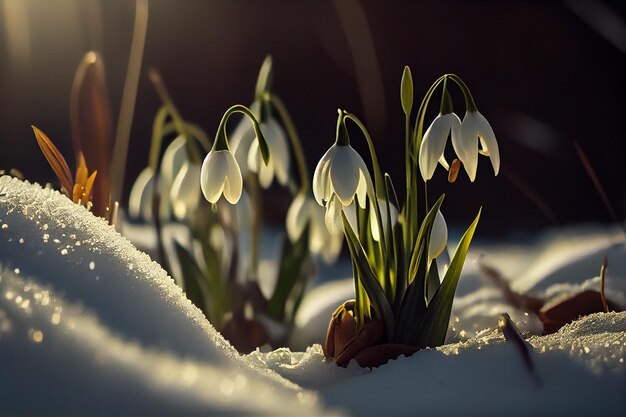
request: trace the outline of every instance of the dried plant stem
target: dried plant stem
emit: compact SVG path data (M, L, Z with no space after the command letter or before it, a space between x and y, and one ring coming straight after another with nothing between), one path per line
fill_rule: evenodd
M611 216L612 220L618 224L620 224L626 243L626 227L624 223L620 222L612 205L609 200L604 188L601 183L591 163L586 154L580 146L577 141L574 141L574 145L577 153L585 169L601 199L605 207Z
M122 192L129 140L141 67L147 29L148 19L148 0L136 0L136 11L134 28L127 73L123 93L122 100L115 139L111 171L112 177L112 202L120 201Z
M605 295L605 279L606 271L608 264L608 258L609 257L605 256L600 272L601 283L600 290L600 294L604 312L607 313L609 312L609 309L607 301Z

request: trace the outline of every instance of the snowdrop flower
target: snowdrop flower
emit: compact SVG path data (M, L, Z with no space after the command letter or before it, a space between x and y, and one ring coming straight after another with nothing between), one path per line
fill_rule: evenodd
M446 114L441 113L437 116L429 127L424 135L420 146L419 155L419 165L422 177L426 181L431 179L438 162L448 170L449 166L444 156L444 152L449 134L453 141L458 141L458 137L461 124L459 117L455 113L451 112Z
M226 133L226 124L229 117L236 112L242 113L251 120L255 135L255 142L259 142L264 164L269 164L270 154L268 145L257 121L250 109L242 105L235 105L228 109L223 116L218 128L212 148L203 161L200 176L200 185L204 196L210 203L215 204L223 194L227 201L232 204L236 204L241 197L243 185L241 169L230 149Z
M348 206L353 201L355 196L360 206L364 209L368 193L373 196L373 184L366 165L360 155L349 145L340 145L335 143L324 155L317 165L313 179L313 190L316 201L321 205L326 205L326 223L331 233L341 228L341 210L344 206Z
M205 198L211 203L216 203L223 194L227 201L232 204L236 204L241 196L243 184L240 168L235 158L229 149L224 150L212 150L208 153L203 162L200 175L200 183L202 192Z
M142 218L147 221L152 220L152 200L154 193L154 171L149 167L145 167L134 182L129 198L129 215L133 218Z
M292 242L296 241L300 237L308 222L309 226L309 250L315 254L319 254L326 263L332 263L336 259L340 252L344 236L340 233L330 233L325 224L325 220L324 209L317 204L315 200L304 193L299 193L293 201L287 213L286 224L286 228L288 236Z
M463 164L470 179L473 182L476 176L478 159L478 152L490 158L495 175L499 173L500 160L498 146L494 133L489 123L480 112L476 111L467 111L461 124L459 135L452 135L452 141L453 147L460 160ZM478 149L478 141L480 141L481 149Z
M447 245L448 236L448 232L447 225L443 216L440 210L438 210L435 217L432 228L429 242L428 251L428 258L429 262L433 259L437 258L443 251Z
M188 161L184 161L184 163L173 181L169 196L171 201L174 216L179 220L184 220L197 208L199 203L201 190L199 181L201 168L199 164Z
M186 140L183 135L179 135L170 143L164 152L161 162L161 175L165 184L173 184L175 178L182 167L184 162L187 160L187 153L185 148Z
M289 156L289 152L286 135L282 128L273 117L269 117L268 120L260 125L261 130L267 142L272 157L267 166L263 163L258 141L254 141L250 146L247 160L249 169L253 172L258 173L260 185L264 188L269 188L275 175L280 184L286 185L288 181L288 176L290 161Z

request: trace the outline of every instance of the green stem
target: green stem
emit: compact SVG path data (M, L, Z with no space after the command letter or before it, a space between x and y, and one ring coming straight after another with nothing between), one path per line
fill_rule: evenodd
M439 85L447 76L443 75L436 80L431 86L422 100L416 116L413 140L408 144L409 162L408 168L411 173L410 177L411 181L407 186L405 221L404 246L405 250L405 259L411 259L413 248L421 222L418 209L418 183L414 178L413 173L419 170L417 153L420 147L422 138L424 121L427 107L434 92Z
M307 193L310 187L309 180L309 175L304 154L302 147L301 141L297 132L294 124L288 112L286 107L280 98L273 94L269 94L269 98L272 105L277 111L279 116L287 131L288 137L291 143L293 152L295 156L297 166L299 173L301 183L299 192L303 193Z
M153 123L153 126L151 142L149 154L149 166L153 172L156 172L159 161L160 151L163 136L163 130L167 116L170 114L166 106L162 106L157 113Z
M195 138L205 147L209 145L201 137L190 134L188 127L175 105L158 71L154 69L149 69L149 78L159 96L164 104L170 115L178 133L182 135L186 141L186 147L187 154L191 162L199 164L202 160L202 158L196 146L190 139Z
M230 107L224 114L219 124L215 140L212 147L212 151L225 150L230 150L226 132L226 125L229 117L234 113L241 113L248 117L252 123L262 156L263 160L266 165L269 163L270 154L268 145L261 131L259 123L250 109L242 105L238 104Z
M383 226L382 217L378 201L378 197L385 199L384 183L378 162L378 160L372 139L365 125L353 114L345 112L345 118L353 121L361 130L367 142L372 162L375 179L375 195L372 202L375 210L376 220L378 224L379 232L380 244L382 248L386 248L386 241ZM389 271L388 270L384 272L387 277Z
M459 87L462 91L465 99L466 109L469 112L477 112L477 107L475 103L472 95L469 89L462 79L455 74L447 74L446 76L453 80Z

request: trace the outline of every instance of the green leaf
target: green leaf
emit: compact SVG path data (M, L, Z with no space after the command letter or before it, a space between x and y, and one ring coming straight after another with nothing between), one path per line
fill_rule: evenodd
M401 102L404 113L408 116L411 112L413 103L413 94L414 90L412 76L409 66L405 66L402 76L401 83Z
M467 253L481 214L481 209L473 222L462 237L458 245L452 260L442 283L429 305L420 328L419 337L417 344L420 348L441 346L444 343L449 323L453 299L466 257Z
M428 247L432 228L435 217L446 195L442 195L433 206L422 223L415 243L415 248L412 255L409 271L408 280L408 287L400 305L400 309L398 314L397 329L394 337L396 342L414 345L417 343L419 332L421 322L427 307L426 290L428 259Z
M435 258L431 263L428 269L428 272L426 280L426 289L425 291L427 304L428 302L429 304L437 291L440 285L440 279L438 271L437 262Z
M181 245L178 242L174 241L174 246L178 262L179 262L181 269L185 292L190 301L200 309L209 320L213 319L209 315L205 294L208 292L202 271L198 267L192 255Z
M257 80L255 91L255 95L256 99L261 99L264 93L270 90L271 81L272 75L272 59L271 55L267 55L260 69L259 74Z
M284 320L286 303L298 282L307 279L303 270L303 264L309 252L308 243L309 241L310 223L308 223L305 229L297 241L293 243L287 238L284 239L281 259L276 286L273 294L268 303L267 309L267 313L272 317L279 321Z
M395 325L395 320L393 314L382 287L368 260L363 248L348 221L344 213L342 212L343 223L346 234L348 244L353 261L359 272L358 277L370 300L374 308L384 323L388 340L393 337Z

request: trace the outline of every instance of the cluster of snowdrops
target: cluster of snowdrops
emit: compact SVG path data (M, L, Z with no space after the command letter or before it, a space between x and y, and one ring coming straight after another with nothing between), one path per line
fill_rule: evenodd
M476 177L479 155L487 155L497 176L499 169L499 151L493 130L478 110L467 85L455 74L444 74L431 85L415 113L413 103L413 81L408 66L403 72L400 90L401 105L405 115L405 186L403 202L389 176L380 170L373 141L363 122L346 110L338 110L335 141L319 161L311 181L298 133L284 103L272 89L272 60L268 57L261 67L252 106L235 105L225 112L213 140L196 125L188 122L178 112L163 85L154 79L164 104L155 118L149 165L134 183L129 204L129 214L157 221L157 227L172 217L188 227L189 241L175 243L174 263L178 263L187 296L198 306L217 329L241 351L249 351L266 343L276 347L287 345L294 318L309 279L315 274L315 261L334 262L346 240L352 262L355 298L339 306L331 318L324 347L325 355L344 367L353 358L363 366L377 366L396 356L439 345L445 340L454 293L480 213L462 236L451 258L447 251L447 227L442 211L444 195L429 205L425 184L432 178L439 164L448 172L448 180L453 182L463 167L472 183ZM277 263L276 284L271 295L263 294L259 285L262 192L276 181L293 198L286 215L286 234ZM369 149L369 166L351 145L348 123L353 123ZM462 121L453 110L451 89L455 88L463 95L466 111ZM438 97L439 113L425 130L425 121L429 107ZM230 134L226 125L232 114L244 114ZM292 155L297 169L297 182L291 173ZM453 148L455 158L445 158Z

